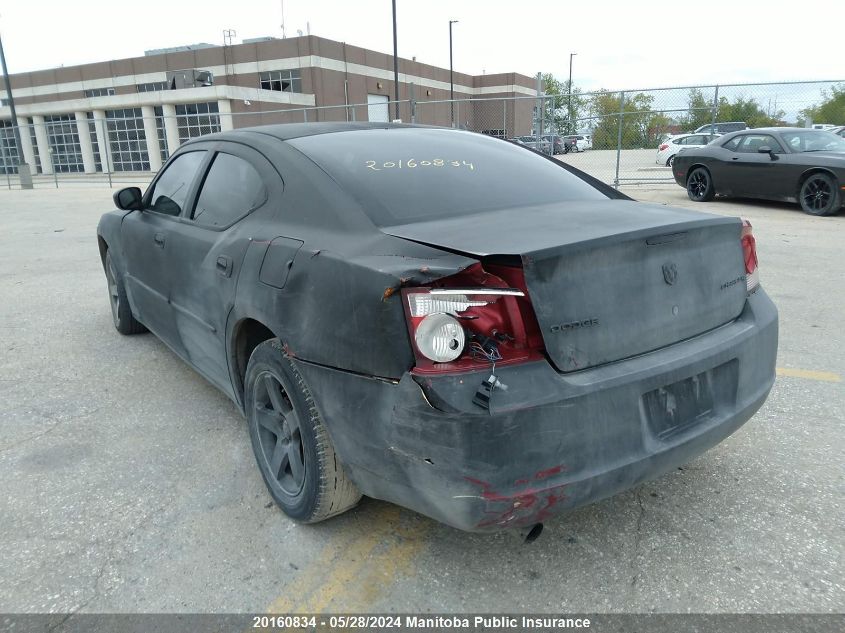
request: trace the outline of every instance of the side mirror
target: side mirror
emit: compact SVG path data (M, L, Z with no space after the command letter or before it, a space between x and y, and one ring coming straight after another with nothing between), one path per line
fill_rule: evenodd
M762 154L769 154L771 160L777 160L777 157L771 147L767 145L762 145L764 146L759 147L757 151Z
M142 209L142 194L139 187L129 187L119 190L113 194L113 200L118 209L130 211Z

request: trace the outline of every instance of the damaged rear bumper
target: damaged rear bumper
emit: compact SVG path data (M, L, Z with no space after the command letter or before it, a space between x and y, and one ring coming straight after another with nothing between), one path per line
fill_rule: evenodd
M740 318L713 331L663 349L623 361L567 374L559 374L545 361L498 368L496 374L507 390L495 389L489 412L472 403L473 396L488 372L422 377L405 376L398 383L368 378L299 361L299 368L311 388L341 460L364 494L403 505L462 530L483 531L537 524L562 511L605 498L685 463L730 435L760 408L774 382L777 341L777 309L761 289L750 297Z

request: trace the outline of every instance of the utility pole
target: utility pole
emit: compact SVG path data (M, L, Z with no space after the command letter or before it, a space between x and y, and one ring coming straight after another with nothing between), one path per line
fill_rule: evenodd
M22 157L23 149L13 95L11 86L4 52L2 44L2 37L0 37L0 61L2 68L7 96L11 112L11 122L16 144L18 157L18 173L21 183L22 189L32 189L32 185L31 174L29 166Z
M398 63L397 25L396 12L396 0L392 0L393 24L393 51L394 73L395 101L395 119L400 119L399 104L399 86Z
M570 53L569 75L568 88L568 126L570 135L576 132L574 129L572 118L572 71L573 57L578 53Z
M451 124L453 128L455 127L454 110L454 93L453 70L453 50L452 27L453 24L458 22L458 20L449 20L449 50L450 72L450 97L451 119Z
M234 75L234 69L232 65L231 72L230 71L230 67L227 58L227 47L232 47L234 38L237 34L236 31L232 29L223 30L224 45L223 49L224 67L226 75L229 76ZM230 81L227 76L227 82L228 84Z

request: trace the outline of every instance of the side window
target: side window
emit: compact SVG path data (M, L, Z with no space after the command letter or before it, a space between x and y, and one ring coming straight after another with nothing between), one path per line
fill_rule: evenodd
M206 155L206 150L185 153L179 156L169 165L155 184L149 200L149 210L166 215L175 216L180 215L192 183L202 162Z
M722 145L723 148L732 151L736 152L739 145L743 140L746 136L737 136Z
M227 226L264 202L267 197L267 192L261 177L254 167L244 160L230 154L218 153L212 163L199 194L192 218L198 225L210 227L220 227Z
M771 148L776 153L782 152L782 148L775 138L769 135L763 134L750 134L743 137L743 141L736 150L741 153L757 153L760 147L767 146Z

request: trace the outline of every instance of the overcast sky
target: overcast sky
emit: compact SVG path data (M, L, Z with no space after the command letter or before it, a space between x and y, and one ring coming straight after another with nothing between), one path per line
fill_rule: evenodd
M601 88L616 89L715 83L809 79L839 79L845 76L843 57L845 0L691 1L608 0L575 2L571 0L397 0L399 55L448 68L448 21L454 18L454 65L457 70L474 74L514 71L529 75L541 71L567 78L570 52L576 52L573 70L575 84L585 89ZM282 0L136 0L129 2L90 0L4 0L0 6L0 28L10 73L142 55L144 50L201 42L222 44L222 29L237 30L236 42L248 37L282 36ZM288 37L310 28L312 34L388 53L392 51L391 0L284 0L285 26Z

